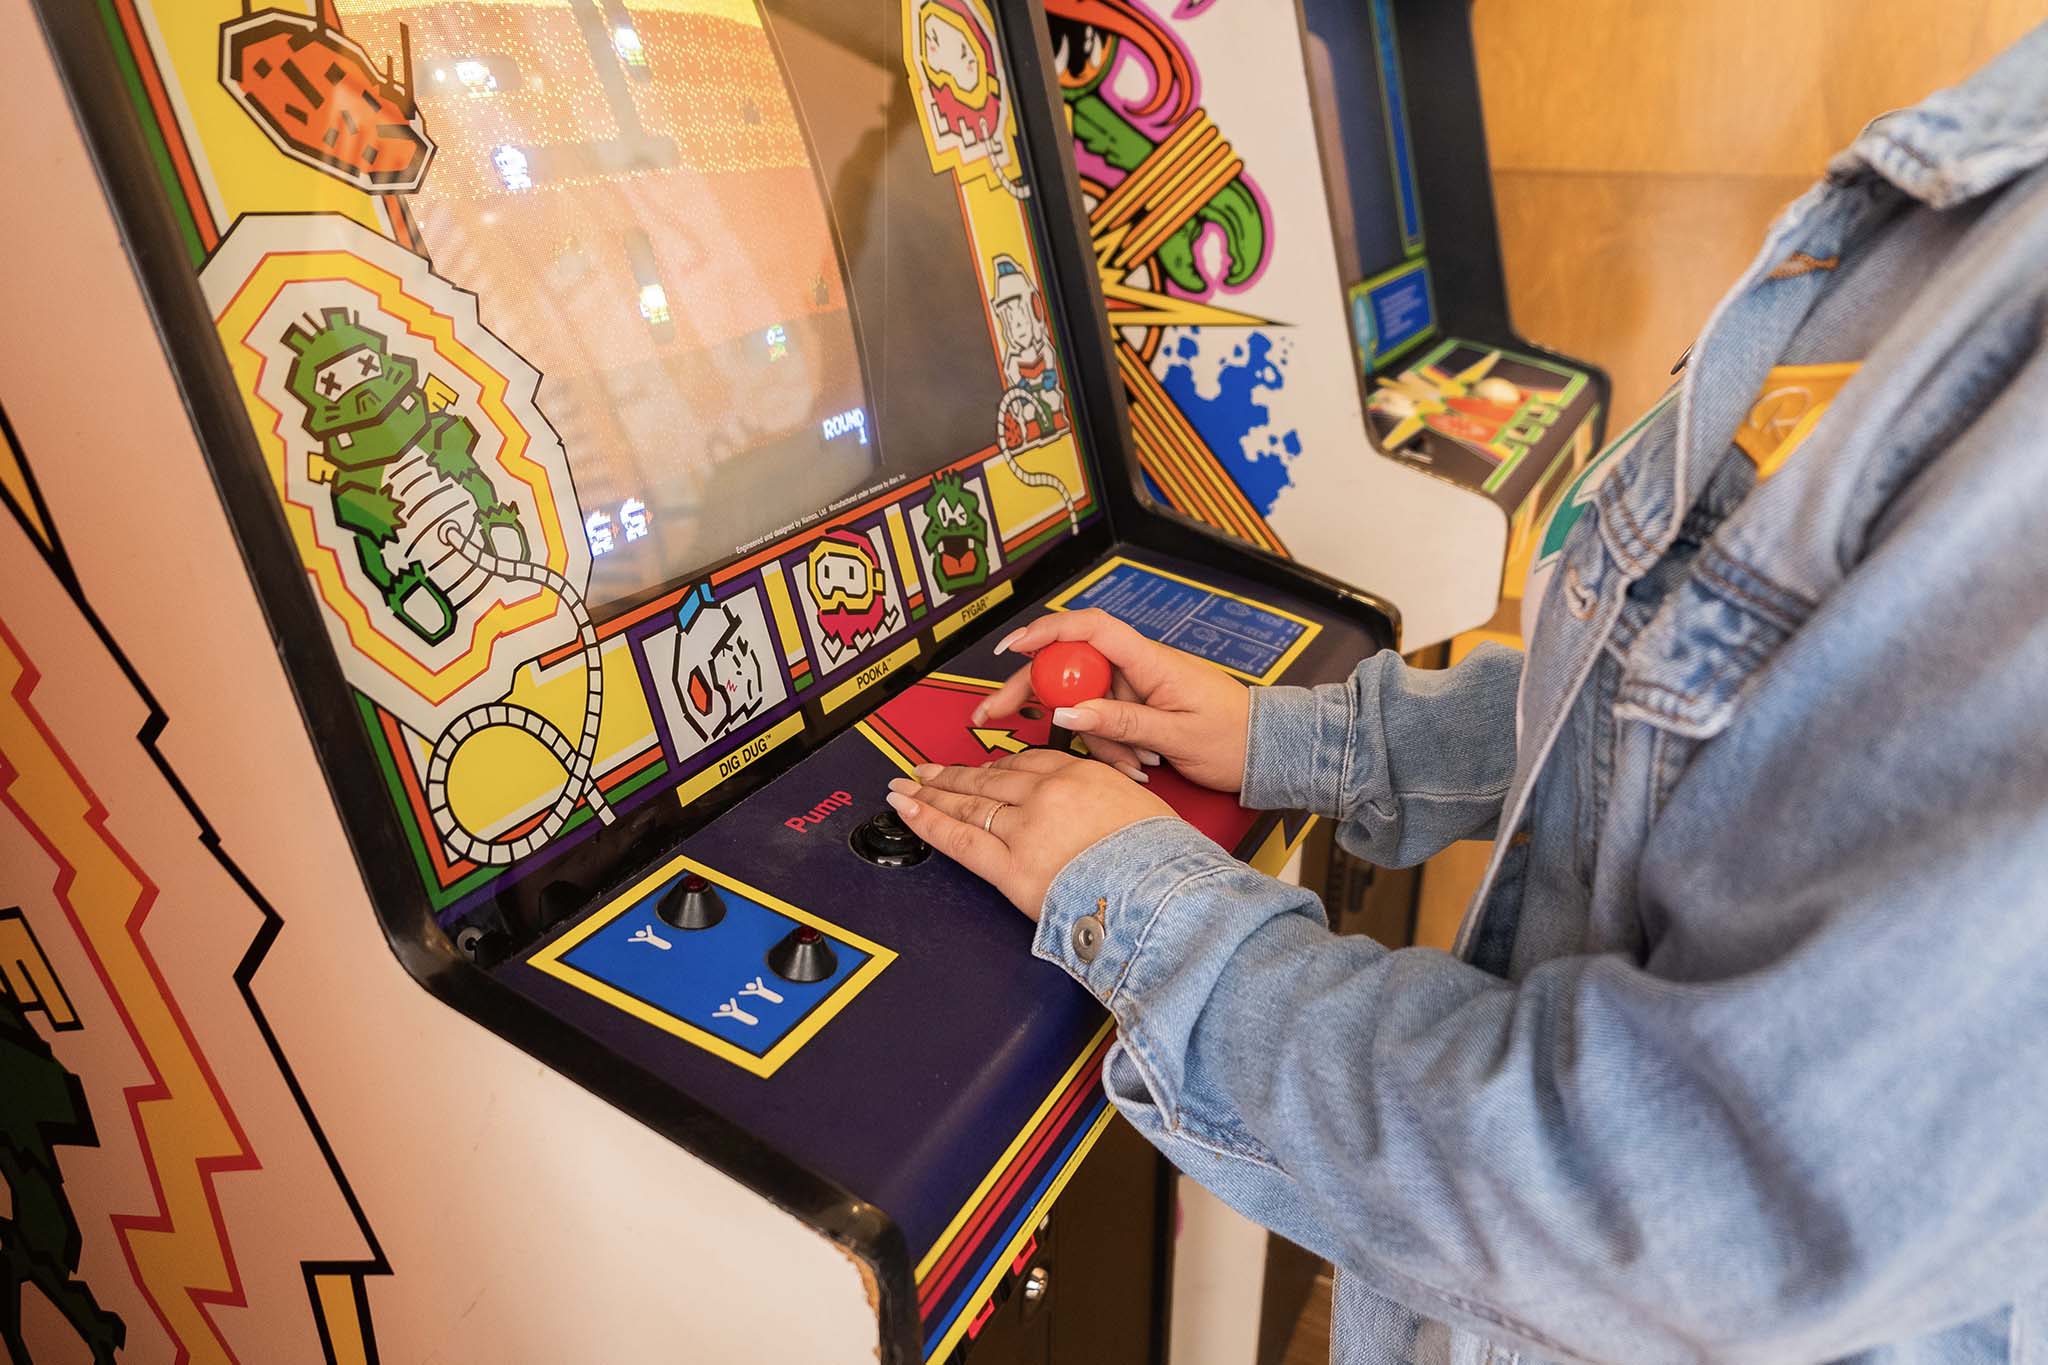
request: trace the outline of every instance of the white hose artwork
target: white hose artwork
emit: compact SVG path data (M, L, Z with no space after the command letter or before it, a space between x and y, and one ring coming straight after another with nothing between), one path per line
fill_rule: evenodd
M437 739L427 766L425 795L437 830L450 854L484 865L503 866L524 857L548 843L568 821L578 805L587 802L604 824L616 819L592 775L603 696L602 663L595 629L581 596L572 583L547 567L503 558L486 547L480 527L466 535L452 520L440 526L440 539L473 567L500 578L536 583L558 594L577 624L586 675L585 707L577 739L573 744L551 721L526 708L499 701L481 705L460 714ZM488 839L464 827L449 805L447 782L454 755L469 738L485 729L502 726L517 729L549 747L568 778L557 799L537 827L514 839Z
M1020 428L1027 419L1037 416L1037 403L1025 389L1014 388L1005 392L999 405L996 426L996 445L1011 474L1023 485L1055 489L1063 501L1070 526L1070 533L1078 533L1078 517L1075 502L1071 492L1059 477L1050 473L1025 469L1017 459L1017 448L1006 440L1006 420L1012 417L1011 408L1021 405L1021 415L1014 418Z

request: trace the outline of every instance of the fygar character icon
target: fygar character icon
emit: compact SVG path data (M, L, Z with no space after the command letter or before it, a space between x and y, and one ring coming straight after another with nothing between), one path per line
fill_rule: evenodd
M937 585L947 593L980 586L987 580L990 568L987 552L988 526L982 514L980 500L958 474L940 474L935 480L922 509L926 521L921 538Z
M455 483L469 496L492 549L504 558L526 560L529 546L516 504L501 501L473 454L478 434L467 418L432 408L422 389L418 364L391 351L384 338L338 307L327 309L311 328L293 324L282 338L293 354L285 386L304 406L303 429L323 446L313 477L330 484L335 522L354 535L361 567L394 617L427 644L438 644L455 630L458 615L446 592L417 558L395 568L386 559L385 547L395 544L405 523L404 504L393 492L392 475L417 450L441 481Z

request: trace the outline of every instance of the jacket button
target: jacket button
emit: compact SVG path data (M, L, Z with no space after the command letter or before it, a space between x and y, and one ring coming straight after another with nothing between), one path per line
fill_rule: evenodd
M1082 963L1092 963L1098 955L1105 937L1105 925L1099 915L1090 915L1077 920L1072 927L1070 938L1074 954Z

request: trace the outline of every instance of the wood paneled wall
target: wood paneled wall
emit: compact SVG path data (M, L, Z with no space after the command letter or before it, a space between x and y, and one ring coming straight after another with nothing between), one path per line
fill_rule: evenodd
M1603 364L1617 381L1611 430L1620 430L1664 389L1672 365L1729 284L1750 261L1772 216L1820 175L1829 157L1873 117L1957 81L2048 15L2048 0L1476 0L1474 11L1481 81L1511 300L1519 329L1532 338Z
M1773 215L1812 183L1868 120L1960 79L2048 16L2048 0L1474 0L1474 23L1509 294L1518 329L1530 338L1607 367L1616 385L1609 433L1620 432L1671 383L1670 369L1728 287L1750 262ZM1422 880L1418 941L1447 947L1487 861L1488 844L1458 844L1429 863Z

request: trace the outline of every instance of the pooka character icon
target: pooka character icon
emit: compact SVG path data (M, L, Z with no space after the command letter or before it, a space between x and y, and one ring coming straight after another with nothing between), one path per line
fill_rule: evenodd
M899 624L900 614L889 602L882 574L870 540L854 530L843 528L828 531L808 555L809 592L815 606L820 632L820 645L831 663L860 652Z
M989 38L963 0L926 0L919 8L919 57L928 92L929 112L935 130L944 138L955 138L968 149L980 149L999 161L1002 157L1003 105Z
M1002 368L1006 389L1002 401L1002 436L1005 449L1038 444L1068 429L1069 421L1041 293L1013 258L1005 254L994 257L995 274L991 302L1003 351Z
M125 1325L118 1316L101 1308L89 1287L76 1277L81 1258L81 1230L63 1186L55 1145L98 1145L80 1081L56 1058L12 996L0 988L0 1095L0 1180L8 1199L0 1210L0 1333L11 1360L25 1362L32 1359L23 1333L22 1290L32 1286L62 1316L96 1365L114 1361L125 1339Z
M675 657L673 681L687 718L701 740L713 740L758 714L767 698L761 644L748 636L745 623L725 602L704 606L702 597L694 596L686 599L678 614L682 629Z
M516 504L502 502L474 456L477 432L465 417L432 407L422 388L418 364L391 351L382 335L362 325L344 308L329 308L310 327L293 324L282 339L293 355L285 386L304 405L303 430L322 445L313 462L315 480L329 483L335 522L353 535L362 570L396 619L427 644L437 644L454 632L458 614L446 591L416 558L394 568L385 555L406 523L406 506L421 501L416 493L403 500L394 492L394 474L408 461L421 457L440 483L454 483L468 495L491 549L505 559L526 560L529 548Z
M926 521L921 537L937 586L951 593L981 585L987 579L990 567L986 550L988 531L978 498L958 474L939 474L922 509Z

